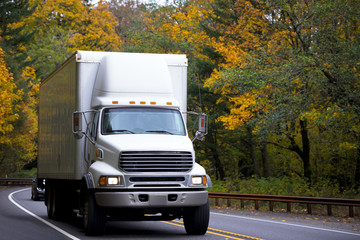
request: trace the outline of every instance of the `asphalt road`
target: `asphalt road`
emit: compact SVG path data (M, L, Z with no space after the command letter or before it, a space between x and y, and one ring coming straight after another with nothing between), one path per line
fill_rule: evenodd
M50 239L54 240L61 239L165 239L205 239L209 240L220 239L247 239L258 240L262 239L273 240L300 240L304 239L309 240L313 239L326 240L349 240L360 239L360 221L356 219L348 219L340 220L336 218L290 214L242 211L218 209L212 209L210 223L208 231L204 236L190 236L186 234L181 220L172 221L150 222L109 222L107 226L107 230L105 235L100 237L86 237L82 228L82 220L80 216L75 220L71 222L59 222L47 219L46 212L46 207L42 201L34 201L30 200L30 188L16 187L0 187L0 239L22 240L23 239Z

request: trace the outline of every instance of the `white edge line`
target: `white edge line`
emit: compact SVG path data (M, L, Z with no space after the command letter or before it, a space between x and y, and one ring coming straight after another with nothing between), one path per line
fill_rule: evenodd
M286 225L291 226L297 227L306 228L317 230L332 232L351 235L360 236L360 234L356 233L341 231L329 229L314 227L302 225L288 223L282 222L278 222L269 220L259 219L248 217L239 216L235 215L218 213L211 212L211 214L218 215L229 216L231 217L244 219L256 221L271 223L278 224Z
M27 213L33 217L49 226L57 231L71 239L76 240L81 240L58 227L51 223L38 216L30 211L26 209L19 204L13 199L13 195L19 192L24 191L29 189L23 189L21 190L15 191L8 195L8 199L15 205L23 211Z

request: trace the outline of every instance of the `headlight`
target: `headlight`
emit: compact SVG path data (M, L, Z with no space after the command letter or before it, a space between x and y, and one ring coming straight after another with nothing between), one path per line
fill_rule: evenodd
M118 176L103 176L101 177L100 177L99 181L99 185L102 186L116 186L121 184L121 178Z
M119 177L108 177L107 180L108 185L119 185L120 181Z
M207 180L206 176L192 176L192 185L205 185L207 184Z

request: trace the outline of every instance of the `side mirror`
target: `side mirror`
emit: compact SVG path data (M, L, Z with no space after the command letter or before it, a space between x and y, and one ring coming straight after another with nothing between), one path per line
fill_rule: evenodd
M207 133L207 125L208 119L206 114L205 113L202 113L198 114L198 130L195 134L195 137L191 140L194 142L196 140L202 140Z
M206 122L207 124L207 115L203 113L202 112L199 116L198 130L201 134L202 133L206 134L207 133L207 129L206 124L207 126Z
M72 131L77 137L81 138L83 134L82 129L82 112L73 112L72 127Z

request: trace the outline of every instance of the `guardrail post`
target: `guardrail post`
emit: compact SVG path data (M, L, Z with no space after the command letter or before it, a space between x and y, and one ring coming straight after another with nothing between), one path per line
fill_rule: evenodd
M289 202L287 202L287 212L291 212L291 203Z
M231 207L231 199L227 199L227 207Z
M219 198L215 198L215 206L219 206Z
M307 212L308 214L312 214L312 206L309 202L307 205Z
M243 208L245 207L244 204L245 206L244 199L241 199L241 208Z
M269 210L272 211L273 211L274 202L273 201L269 201Z
M332 205L328 204L327 207L328 216L331 216L332 214Z
M353 206L349 206L349 217L354 217L354 213Z
M255 200L255 210L258 210L259 208L258 200Z

